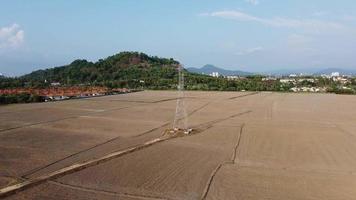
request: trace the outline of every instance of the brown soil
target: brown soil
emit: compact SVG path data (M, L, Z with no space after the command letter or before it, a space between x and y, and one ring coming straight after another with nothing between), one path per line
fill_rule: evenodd
M60 176L7 197L7 199L174 199L245 199L249 200L268 199L352 200L356 198L356 96L342 96L327 94L238 93L234 92L187 92L187 110L189 114L189 125L197 130L194 134L181 137L172 137L165 141L66 175ZM136 93L81 100L39 104L28 104L5 106L0 109L0 189L24 178L30 180L78 163L94 159L99 159L110 153L130 148L162 136L165 130L171 128L174 115L176 94L172 92L148 91Z

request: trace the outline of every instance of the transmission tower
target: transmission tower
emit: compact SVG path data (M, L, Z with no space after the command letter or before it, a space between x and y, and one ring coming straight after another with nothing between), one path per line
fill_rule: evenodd
M186 130L188 129L187 124L187 116L185 104L184 84L184 73L182 65L179 65L178 68L178 77L179 75L178 82L178 97L176 107L175 117L174 120L173 129L178 130Z

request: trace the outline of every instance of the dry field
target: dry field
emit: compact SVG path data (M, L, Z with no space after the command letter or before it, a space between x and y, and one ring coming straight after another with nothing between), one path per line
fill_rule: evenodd
M6 188L17 183L37 180L39 176L47 178L34 184L26 184L14 193L7 193L0 198L15 200L29 199L58 200L70 199L89 200L95 199L106 200L122 199L126 200L149 199L224 199L257 200L265 199L280 200L356 200L356 96L347 96L328 94L308 94L213 92L186 92L186 100L189 125L197 130L196 134L183 137L170 138L161 134L172 125L176 101L176 93L168 91L146 91L137 93L48 103L0 106L0 188ZM151 145L143 144L153 140ZM71 168L75 170L62 170Z

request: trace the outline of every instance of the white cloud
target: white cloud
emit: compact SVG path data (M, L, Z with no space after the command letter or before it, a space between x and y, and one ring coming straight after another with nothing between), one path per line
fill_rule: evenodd
M246 2L251 4L254 5L258 5L259 4L259 0L245 0Z
M0 28L0 49L10 48L14 48L18 47L22 45L24 41L24 32L20 27L18 24L12 24L11 26L5 27Z
M261 24L272 27L285 28L302 29L306 31L313 32L338 31L345 31L349 29L342 24L332 22L313 19L296 19L279 17L269 18L265 18L259 17L242 12L238 11L219 11L215 12L211 12L208 16L217 17L234 20L238 21L253 22Z
M260 47L255 47L246 49L236 53L236 55L240 55L239 56L252 54L260 51L263 51L264 48L259 46Z

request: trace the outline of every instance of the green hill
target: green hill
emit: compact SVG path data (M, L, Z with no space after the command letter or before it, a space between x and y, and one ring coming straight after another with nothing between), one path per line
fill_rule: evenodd
M170 83L174 82L177 72L176 68L179 64L179 62L172 59L161 58L154 56L149 56L143 53L133 52L122 52L115 55L99 60L96 62L90 62L86 60L76 60L68 65L41 70L38 70L26 75L13 79L6 79L11 81L11 83L6 84L4 78L0 83L2 88L14 86L12 87L45 87L51 85L49 83L58 82L62 85L72 86L73 85L91 85L113 87L130 87L135 88L143 86L166 88L171 87Z
M122 52L94 62L90 62L86 60L76 60L68 65L41 70L38 70L23 76L15 78L0 77L0 88L43 88L50 87L52 83L60 83L61 86L104 86L110 88L153 89L177 89L178 71L179 62L173 59L161 58L154 56L149 56L143 53L135 52ZM262 81L262 76L248 76L244 78L234 80L230 80L220 77L218 78L200 74L189 72L185 70L185 86L187 90L218 90L239 91L243 90L258 91L288 91L290 87L282 87L279 81Z

